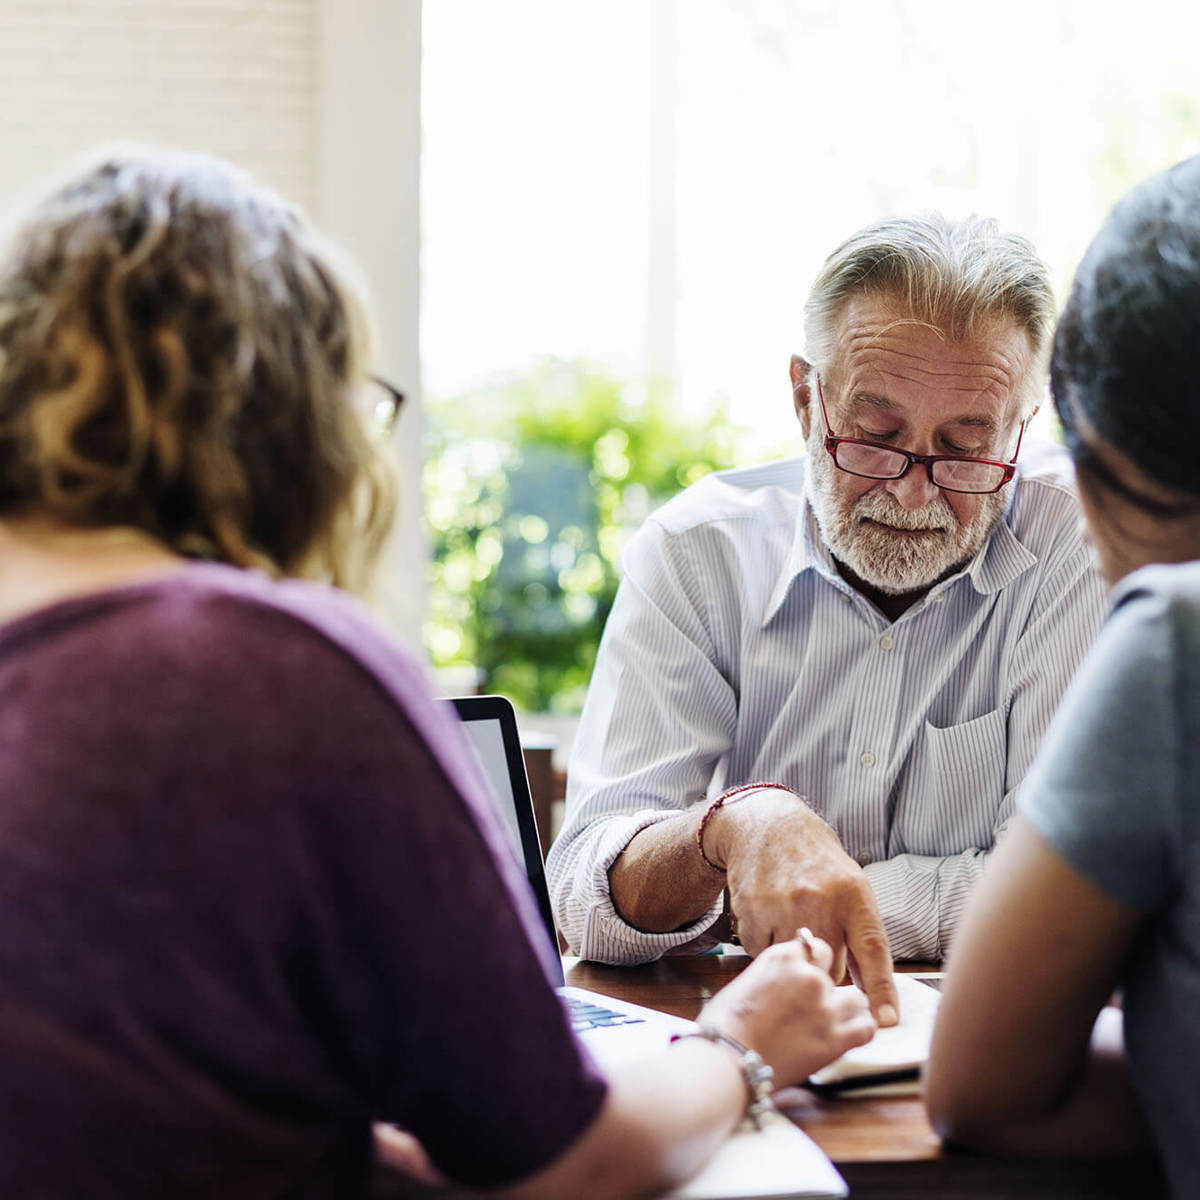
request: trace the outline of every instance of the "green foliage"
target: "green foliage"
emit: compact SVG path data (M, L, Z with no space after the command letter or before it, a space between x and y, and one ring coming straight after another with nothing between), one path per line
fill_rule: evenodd
M601 634L616 592L620 557L626 538L657 505L704 474L733 464L735 434L719 408L700 420L674 411L666 387L634 387L579 362L548 360L529 373L432 406L424 482L432 545L430 614L425 636L436 666L470 665L481 671L483 688L505 694L528 711L576 711L582 702Z

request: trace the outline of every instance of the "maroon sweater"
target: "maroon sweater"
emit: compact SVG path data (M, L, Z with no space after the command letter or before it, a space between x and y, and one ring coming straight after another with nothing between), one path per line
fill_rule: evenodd
M530 894L480 793L460 730L431 698L421 672L349 600L324 587L273 583L254 573L196 564L167 580L63 602L0 628L0 1197L354 1197L366 1186L372 1118L410 1127L445 1173L467 1183L496 1184L524 1176L558 1156L597 1115L605 1086L577 1049L538 956L549 952Z

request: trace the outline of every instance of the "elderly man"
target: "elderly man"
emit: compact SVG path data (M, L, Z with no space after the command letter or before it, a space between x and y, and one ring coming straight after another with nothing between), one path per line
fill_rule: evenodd
M1061 452L1024 436L1045 389L1045 352L1054 314L1047 272L1028 243L979 218L953 222L935 217L878 222L851 238L828 258L804 309L809 360L792 358L790 381L808 455L708 477L660 509L631 542L619 594L604 636L570 767L566 823L548 861L557 916L572 946L585 957L623 964L650 960L678 947L702 948L724 934L723 908L751 954L805 926L827 940L858 979L883 1023L892 1020L891 958L941 959L967 894L1013 808L1013 800L1057 702L1102 619L1102 587L1081 536L1069 469Z

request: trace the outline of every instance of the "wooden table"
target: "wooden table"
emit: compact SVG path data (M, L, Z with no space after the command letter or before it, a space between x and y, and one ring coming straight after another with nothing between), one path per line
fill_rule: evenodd
M811 1136L838 1166L855 1197L874 1197L892 1200L923 1200L927 1197L952 1197L960 1200L1068 1198L1146 1200L1169 1195L1156 1162L1140 1158L1095 1162L986 1158L945 1149L930 1127L920 1097L821 1099L802 1089L791 1089L776 1096L779 1107ZM630 968L578 963L567 969L567 983L689 1018L694 1018L705 1001L751 961L740 955L666 959L646 966Z

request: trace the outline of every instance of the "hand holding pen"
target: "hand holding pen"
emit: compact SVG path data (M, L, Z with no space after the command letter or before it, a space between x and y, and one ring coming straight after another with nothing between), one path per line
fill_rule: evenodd
M808 962L819 967L827 972L831 970L833 962L833 953L828 944L818 937L806 926L800 926L796 932L796 939L800 944ZM889 1004L880 1009L880 1024L888 1025L895 1024L898 1019L896 1009Z

